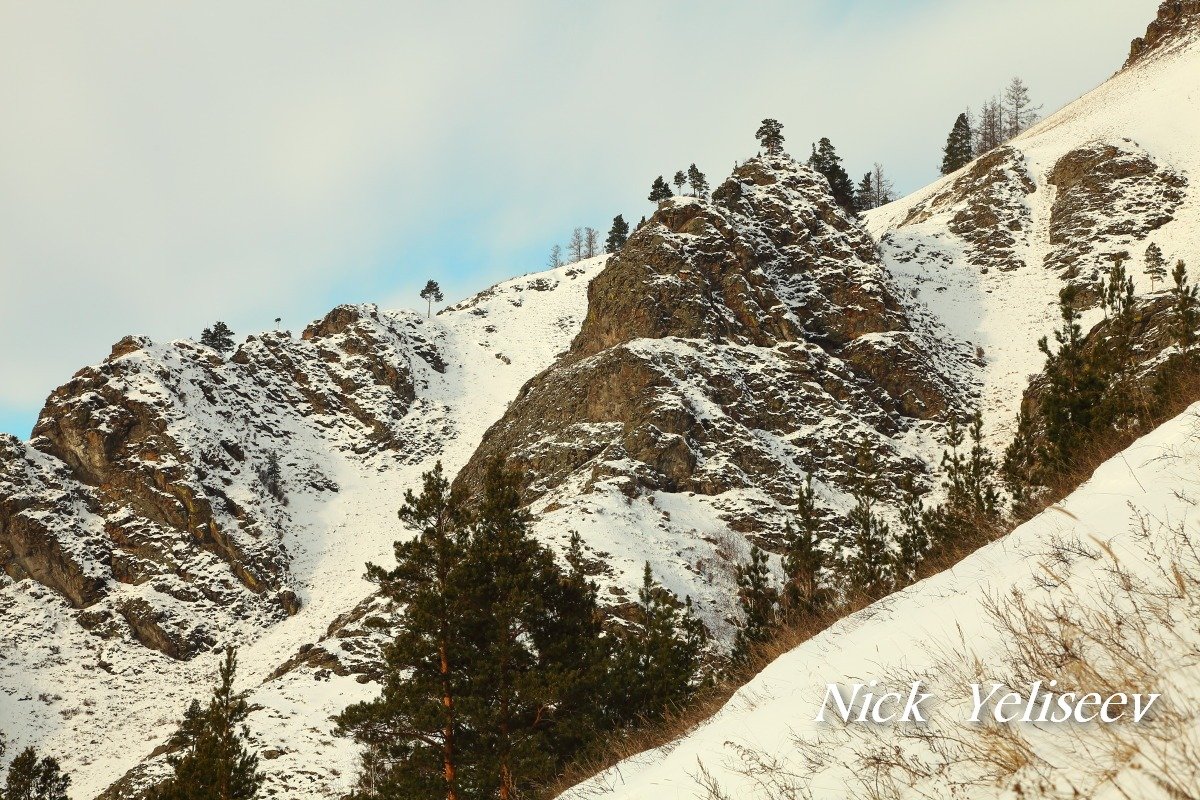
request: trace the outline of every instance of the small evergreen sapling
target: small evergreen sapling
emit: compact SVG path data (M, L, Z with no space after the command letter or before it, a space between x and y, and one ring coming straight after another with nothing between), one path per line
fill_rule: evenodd
M420 293L420 298L427 300L427 318L431 316L432 303L435 302L441 303L444 299L442 291L438 282L430 278Z
M735 573L738 586L738 599L744 616L735 636L733 656L735 662L744 662L751 654L754 648L767 641L779 623L779 591L772 584L767 555L756 546L752 546L748 563L735 565Z
M853 549L849 562L849 577L853 587L871 597L883 596L891 587L889 544L891 537L890 527L876 513L875 508L879 500L877 464L868 440L864 438L857 451L853 496L856 504L847 517L847 524Z
M785 613L790 616L802 616L815 614L822 610L828 602L828 593L820 586L820 575L825 559L819 547L820 535L820 519L817 511L811 474L797 495L796 528L789 523L785 528L785 547L782 564L786 579L782 600Z

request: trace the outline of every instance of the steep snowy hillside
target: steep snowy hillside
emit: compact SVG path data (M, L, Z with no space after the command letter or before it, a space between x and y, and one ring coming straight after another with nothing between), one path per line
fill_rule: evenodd
M584 317L587 285L604 263L601 258L505 282L432 318L366 306L340 307L295 338L281 331L252 336L229 358L187 340L160 345L138 337L122 340L103 364L83 370L51 397L30 442L0 440L0 694L0 720L16 746L34 745L58 756L75 776L74 797L93 797L163 742L191 698L206 693L216 668L213 645L239 645L245 686L256 685L372 593L362 576L366 560L386 560L399 533L395 514L402 495L439 458L453 474L525 381L567 348ZM306 753L297 764L287 759L263 758L269 784L283 772L290 781L314 772L336 784L311 787L316 797L344 789L353 771L353 755ZM330 712L310 692L287 711L302 729L328 732ZM285 725L263 722L262 750L284 752ZM367 691L350 679L343 704ZM278 481L267 474L272 453L280 466ZM253 722L274 713L267 700Z
M903 301L930 309L956 336L977 346L987 362L983 375L983 409L995 444L1007 442L1028 377L1040 370L1044 359L1035 342L1058 322L1058 292L1066 280L1078 284L1090 305L1095 305L1096 286L1115 254L1126 253L1139 296L1166 289L1142 274L1147 245L1157 242L1172 265L1181 258L1189 262L1193 276L1200 270L1200 152L1195 136L1200 124L1200 6L1194 2L1165 2L1146 37L1135 42L1129 64L1108 81L996 151L907 198L869 213L868 226L880 242L885 264L902 291ZM1085 328L1102 316L1095 308L1084 317Z
M1099 468L1088 482L1067 499L942 574L912 586L844 620L780 658L742 688L719 713L679 741L625 761L564 795L564 799L657 800L911 798L1171 798L1191 796L1200 778L1196 752L1200 727L1200 636L1195 623L1200 611L1200 410L1199 403ZM970 683L983 683L985 696L995 681L1028 695L1035 680L1058 681L1057 692L1160 693L1160 706L1139 725L1026 723L973 725L963 722L975 713ZM908 695L913 680L935 698L923 704L929 724L844 723L830 712L822 724L814 720L832 683L848 695L855 683ZM884 707L882 717L895 712L902 703Z

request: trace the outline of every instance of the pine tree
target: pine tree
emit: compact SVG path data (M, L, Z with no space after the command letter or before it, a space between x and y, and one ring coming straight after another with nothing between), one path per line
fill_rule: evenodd
M824 565L825 557L819 547L820 535L820 520L816 506L811 474L798 494L796 516L797 525L794 529L790 523L785 526L785 548L782 565L787 580L782 598L785 612L790 615L810 615L820 612L828 601L827 592L820 586L820 573Z
M441 303L444 298L438 282L430 278L420 293L421 298L427 300L427 318L431 316L431 308L433 302Z
M703 627L693 614L690 598L686 598L681 611L673 595L654 582L649 563L646 563L633 627L624 634L623 642L616 646L609 693L619 699L611 708L612 724L628 723L638 719L660 718L666 710L679 707L692 695L699 668L699 659L705 638Z
M652 202L660 202L671 198L672 194L668 185L661 175L653 181L651 190L648 199Z
M875 195L873 185L873 177L871 171L864 175L857 188L855 194L855 210L859 212L870 210L875 207L873 204Z
M860 443L856 457L856 471L853 494L855 505L847 517L847 526L853 551L849 561L849 579L854 588L872 597L883 596L891 587L888 546L890 539L890 527L874 512L879 499L877 465L868 440L864 438Z
M1197 307L1200 302L1200 285L1195 284L1189 285L1187 269L1184 261L1179 259L1172 274L1175 285L1173 291L1175 298L1175 322L1177 341L1182 349L1187 350L1195 344L1197 336L1198 317L1200 317Z
M286 505L287 501L282 482L281 469L276 451L268 451L265 463L258 471L258 476L264 488L274 497Z
M1145 255L1145 263L1144 272L1150 280L1152 288L1158 283L1165 282L1167 275L1167 261L1160 247L1155 243L1151 243L1147 248Z
M360 772L359 798L383 798L401 795L460 798L461 744L460 699L469 689L464 615L468 611L457 576L466 537L466 515L458 498L452 495L440 463L422 476L423 492L418 496L408 491L398 517L406 526L417 531L417 537L395 542L396 567L390 571L368 563L367 578L380 587L381 594L404 608L398 633L385 651L385 675L383 691L377 700L350 706L338 717L339 731L352 734L368 748L364 766L377 766Z
M607 253L615 253L623 247L628 237L629 231L629 224L624 220L622 215L617 215L613 220L612 226L606 240L605 247Z
M767 555L760 549L752 545L749 563L735 565L739 601L743 614L743 620L736 633L733 652L734 661L743 662L750 656L754 647L768 641L779 622L779 592L772 584Z
M898 551L896 559L896 570L899 577L908 582L915 580L917 568L929 549L930 545L923 504L912 476L906 476L903 486L904 500L900 508L901 530L897 537Z
M1067 469L1077 447L1083 443L1092 427L1092 417L1104 388L1103 382L1092 364L1084 357L1080 313L1075 307L1079 289L1073 284L1063 288L1060 293L1060 312L1063 320L1061 328L1054 335L1058 350L1052 349L1045 336L1038 341L1039 349L1047 356L1046 373L1046 388L1041 403L1046 425L1046 435L1051 449L1045 454L1046 461L1056 469Z
M958 116L947 139L943 152L943 159L941 167L941 174L947 175L960 169L972 161L974 156L973 135L967 113L963 112Z
M222 321L218 321L210 328L204 328L200 338L200 343L222 353L234 350L233 331Z
M572 264L583 259L585 248L585 241L583 232L581 228L577 227L572 232L571 238L568 243L568 256Z
M17 755L9 766L4 789L0 796L4 800L68 800L67 790L70 784L70 777L62 773L58 760L48 756L38 759L35 749L30 746ZM4 751L2 739L0 741L0 758Z
M688 183L687 176L683 170L678 170L673 177L673 183L676 188L676 194L682 194L683 188Z
M219 684L206 709L194 700L170 744L175 753L169 760L174 769L174 776L156 788L152 794L153 800L249 800L256 796L262 780L257 771L258 757L246 750L244 738L249 734L244 724L250 711L244 694L232 691L236 668L236 655L232 647L226 649L225 656L219 671Z
M813 153L808 162L810 166L825 177L829 183L835 201L844 209L853 213L854 209L854 186L848 174L841 164L841 159L837 154L836 150L828 138L822 137L813 148Z
M1032 108L1028 88L1020 77L1014 77L1006 88L1004 94L1004 119L1003 132L1005 140L1014 138L1030 127L1037 121L1041 107Z
M400 518L420 532L417 538L396 543L397 568L386 572L371 564L367 572L387 597L404 606L397 635L387 650L384 689L378 700L349 707L338 719L340 729L367 745L356 798L379 800L396 797L518 797L554 775L565 760L591 741L622 702L606 693L619 685L609 679L609 640L603 635L595 588L583 575L580 541L573 537L566 573L530 534L515 475L495 465L488 468L479 502L468 511L452 492L439 466L425 476L422 496L408 495Z
M1106 314L1110 314L1114 317L1118 317L1132 309L1135 289L1132 277L1127 275L1124 264L1128 257L1128 253L1120 253L1115 256L1112 265L1109 270L1107 281L1104 286L1104 303Z
M776 120L767 118L763 120L755 136L768 155L775 156L782 154L783 150L784 138L782 133L783 125Z
M687 180L693 191L694 196L701 198L707 195L709 186L705 176L694 163L689 166L687 173Z
M554 244L551 249L550 254L548 258L547 265L550 269L555 269L561 267L563 264L562 253L562 247L558 244Z

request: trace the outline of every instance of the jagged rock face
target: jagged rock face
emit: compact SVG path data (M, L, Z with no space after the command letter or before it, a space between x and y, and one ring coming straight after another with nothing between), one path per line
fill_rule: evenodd
M1129 139L1115 142L1095 142L1071 151L1058 160L1047 181L1057 189L1050 216L1049 235L1050 250L1045 257L1045 266L1055 270L1065 279L1091 291L1085 296L1089 306L1099 298L1092 287L1104 279L1103 272L1116 256L1131 256L1134 246L1145 241L1149 234L1171 221L1184 199L1188 181L1184 175L1160 164L1149 154Z
M299 342L281 331L250 338L228 360L207 347L184 341L158 347L142 337L121 340L102 364L84 369L50 396L28 445L7 439L0 451L0 562L12 578L30 577L62 593L79 611L78 621L102 638L127 635L174 658L187 658L215 643L212 629L228 618L275 620L298 611L283 533L298 525L289 508L289 495L299 491L332 497L339 489L313 447L358 455L405 452L407 444L400 421L414 401L414 360L427 369L445 369L433 346L422 338L416 317L384 316L371 307L340 307L305 331ZM279 482L266 477L272 454L279 461Z
M946 228L966 242L966 256L970 263L983 269L1013 270L1024 264L1020 249L1032 225L1030 210L1025 198L1036 190L1036 184L1030 174L1023 155L1012 147L1001 147L981 157L947 187L912 207L898 228L924 222L940 213L948 214Z
M1200 29L1200 0L1166 0L1160 6L1155 20L1149 24L1145 36L1134 39L1131 44L1129 56L1123 67L1127 68L1145 59L1154 53L1164 50L1173 45L1182 43L1195 36Z
M590 285L588 317L566 358L526 385L507 413L489 432L458 480L461 486L477 487L486 463L499 458L525 475L526 499L571 504L563 486L581 487L584 493L616 490L631 499L652 492L756 496L756 504L730 503L722 516L733 530L770 532L774 521L762 504L791 504L798 481L811 472L827 483L831 499L845 489L857 441L866 436L891 473L922 471L924 466L896 442L964 405L965 388L929 359L930 343L911 327L879 264L872 239L834 203L824 179L788 158L747 161L706 202L684 197L667 200Z

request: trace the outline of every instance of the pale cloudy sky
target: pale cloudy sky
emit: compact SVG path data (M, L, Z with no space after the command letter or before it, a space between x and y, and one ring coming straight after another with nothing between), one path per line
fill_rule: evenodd
M434 276L455 300L502 278L540 268L550 247L578 224L606 229L617 212L634 221L651 210L645 198L651 179L696 161L717 184L737 160L757 150L752 134L764 115L782 120L790 149L800 155L822 134L831 137L855 177L880 160L905 192L934 179L942 145L955 115L1021 74L1049 112L1098 84L1122 64L1130 40L1152 19L1159 0L777 0L769 2L634 0L531 2L105 2L0 0L0 430L26 436L44 397L82 365L100 360L119 337L136 332L166 339L194 336L215 318L227 320L239 335L270 327L277 315L294 331L341 301L417 307L417 285Z

